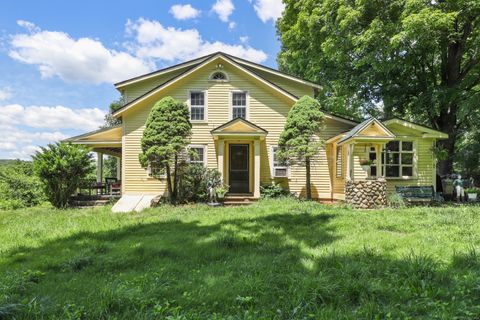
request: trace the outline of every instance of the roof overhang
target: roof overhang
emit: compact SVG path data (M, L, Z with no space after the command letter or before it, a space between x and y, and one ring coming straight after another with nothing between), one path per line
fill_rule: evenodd
M366 120L359 124L351 130L347 132L329 139L327 142L332 142L337 141L337 145L341 145L352 142L359 143L385 143L392 140L396 138L395 134L389 130L386 126L376 119L375 118L371 118Z
M115 127L104 128L73 137L63 140L64 142L98 148L110 148L108 147L118 148L122 146L122 126L120 125Z
M400 125L405 127L416 131L421 132L421 137L423 138L446 139L448 138L448 134L442 132L434 129L430 128L398 118L394 118L384 121L383 123L387 126L394 124Z

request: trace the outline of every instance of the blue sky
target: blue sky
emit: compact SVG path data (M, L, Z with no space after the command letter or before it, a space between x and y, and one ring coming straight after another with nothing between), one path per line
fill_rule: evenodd
M119 96L113 86L115 82L219 50L276 68L275 58L280 46L276 34L274 22L284 8L280 0L248 0L122 1L59 1L34 1L17 0L4 2L0 11L0 158L15 158L28 159L38 146L97 128L101 123L109 103Z

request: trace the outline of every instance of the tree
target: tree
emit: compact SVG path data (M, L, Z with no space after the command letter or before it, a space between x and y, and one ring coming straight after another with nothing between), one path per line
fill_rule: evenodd
M121 108L123 105L122 97L118 99L113 101L112 101L109 106L109 113L106 114L104 118L104 124L100 127L105 128L107 128L115 126L121 124L121 120L113 117L112 114L114 112Z
M386 117L399 116L427 125L449 134L449 139L438 142L439 146L445 148L449 156L445 160L439 161L439 171L443 174L451 172L455 145L459 137L471 127L478 119L480 87L480 0L445 0L441 1L419 0L362 1L332 0L285 0L286 6L283 16L276 24L282 45L278 58L280 69L323 84L325 88L320 92L319 99L326 101L325 106L344 104L353 113L358 114L383 112Z
M312 157L318 154L319 149L324 145L324 140L318 136L324 124L324 115L321 111L321 107L319 102L311 97L305 96L298 100L289 112L284 129L280 136L279 143L279 150L278 154L279 158L290 163L297 163L305 166L306 170L306 197L309 201L312 198L310 178L311 178L310 170Z
M93 170L93 165L91 156L86 148L80 146L64 143L55 143L41 148L41 150L36 152L33 157L34 163L34 171L43 183L46 195L49 201L57 208L65 208L68 204L68 199L80 185L82 180Z
M184 103L176 100L171 97L165 97L156 103L153 107L148 117L141 141L142 152L139 156L140 163L145 168L149 167L154 174L161 172L166 174L166 181L169 198L172 203L176 203L178 192L179 165L183 161L186 154L186 147L189 141L192 126L190 120L188 106Z

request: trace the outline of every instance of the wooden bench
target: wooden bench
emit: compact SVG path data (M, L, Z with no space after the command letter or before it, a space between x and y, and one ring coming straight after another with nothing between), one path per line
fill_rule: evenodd
M400 195L403 199L409 203L429 203L433 202L435 196L434 187L432 186L396 186L396 193Z

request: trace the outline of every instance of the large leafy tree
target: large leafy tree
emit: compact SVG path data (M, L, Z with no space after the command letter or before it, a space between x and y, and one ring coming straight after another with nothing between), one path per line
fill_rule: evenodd
M100 127L105 128L107 128L115 126L121 124L121 120L112 116L113 113L119 109L124 105L123 100L123 98L119 98L119 99L112 101L109 106L109 113L106 114L104 118L104 124Z
M87 149L80 146L64 143L55 143L42 148L33 156L34 166L34 171L43 183L46 196L53 206L60 208L65 208L68 204L69 198L80 185L82 181L87 175L93 171L93 165L91 155Z
M324 145L324 141L318 137L324 123L324 115L321 111L321 107L319 102L311 97L304 96L297 101L288 114L284 130L281 134L279 140L279 150L278 154L279 158L290 163L296 163L305 166L306 170L306 198L310 200L312 198L311 187L311 163L312 159L318 152L320 148Z
M278 60L281 69L323 84L325 88L319 92L319 99L324 100L327 108L354 114L377 113L382 110L386 117L399 116L425 124L449 134L449 139L439 142L441 148L445 148L449 156L438 164L440 172L445 173L452 171L453 156L458 138L478 120L480 88L480 0L365 0L359 1L343 0L284 0L286 7L282 18L276 24L282 45Z
M153 173L165 173L168 193L171 202L176 203L178 193L179 171L179 166L184 159L185 150L190 138L192 126L189 119L189 113L188 106L184 103L176 100L171 97L165 97L156 103L153 107L146 122L146 126L141 141L141 145L142 151L139 157L140 162L144 168L150 167Z

